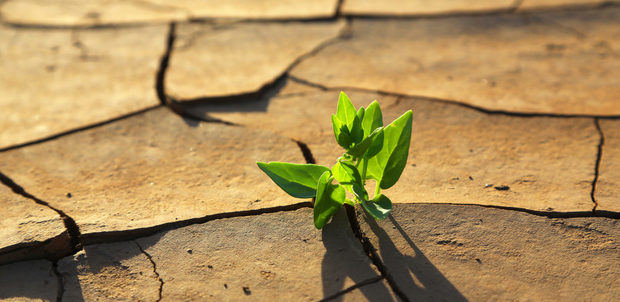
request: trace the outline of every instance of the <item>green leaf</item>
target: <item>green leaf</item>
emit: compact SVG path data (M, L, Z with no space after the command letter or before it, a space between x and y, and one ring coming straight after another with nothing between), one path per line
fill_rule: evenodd
M362 205L365 210L372 216L376 219L381 220L385 219L389 215L392 210L392 203L390 199L384 195L379 194L370 201L361 200Z
M364 132L362 126L362 121L365 111L366 110L362 107L361 106L357 112L352 124L350 125L349 129L351 134L351 138L353 142L357 144L357 143L361 142L364 138Z
M368 194L365 189L363 185L362 179L360 174L356 167L351 163L342 161L338 161L332 169L334 176L339 183L348 190L358 196L358 198L368 198Z
M406 165L411 138L412 126L412 111L410 110L404 114L389 125L384 128L383 133L383 142L381 150L373 157L367 157L368 162L367 171L367 177L377 180L380 184L380 188L385 189L389 188L395 184L399 178Z
M367 108L365 109L365 113L362 120L362 126L364 133L364 137L368 137L372 132L379 128L383 126L382 113L379 105L377 101L373 101L373 102L369 104Z
M338 103L336 116L332 115L332 122L337 142L344 148L348 150L352 144L361 142L364 137L364 134L362 126L362 120L364 115L365 109L362 107L356 112L355 108L347 95L343 92L341 92Z
M327 171L320 176L318 181L316 198L313 211L315 228L322 229L329 220L342 206L346 198L346 194L344 188L339 185L335 185L331 183L333 179L331 172Z
M257 162L258 167L262 170L281 188L290 195L297 198L310 198L315 197L319 178L324 172L329 171L329 167L311 164L298 164L279 162L273 162L267 163L261 162Z
M352 143L353 143L350 135L349 130L345 124L335 115L332 115L332 119L333 129L336 139L337 143L341 146L347 150L349 149Z
M354 120L356 116L356 111L354 106L347 95L343 92L341 92L339 98L336 115L351 131Z
M366 109L364 117L362 121L362 125L364 132L364 137L368 137L370 135L379 128L383 127L382 113L378 101L373 101ZM371 143L373 143L368 147L367 157L370 158L376 155L381 149L383 144L383 139L384 135L381 131L377 136Z
M383 137L381 131L382 133L382 128L377 128L361 142L357 144L348 150L347 153L357 158L362 157L364 154L369 148L373 143L376 137L380 135L381 135L381 143ZM380 149L380 146L379 145L376 149L375 155Z

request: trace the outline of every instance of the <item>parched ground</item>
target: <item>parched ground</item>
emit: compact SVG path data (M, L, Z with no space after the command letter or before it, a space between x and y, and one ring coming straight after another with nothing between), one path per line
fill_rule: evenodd
M233 0L229 1L97 0L0 0L0 208L0 300L6 301L490 301L620 301L620 5L617 1L569 0L424 1L420 0ZM312 225L312 200L295 199L285 194L256 167L255 161L281 161L332 165L341 152L334 140L330 119L342 89L358 107L379 100L386 124L407 110L413 109L413 138L407 166L398 184L386 192L395 204L392 216L377 222L358 209L343 208L321 232Z

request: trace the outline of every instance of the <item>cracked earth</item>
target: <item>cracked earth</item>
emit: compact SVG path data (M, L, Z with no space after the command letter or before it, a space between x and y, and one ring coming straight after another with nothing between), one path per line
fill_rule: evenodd
M532 300L537 301L617 301L620 297L620 4L616 1L578 0L436 1L287 0L221 1L92 0L88 1L0 0L0 201L0 300L15 301L222 301L436 301ZM295 199L285 194L256 167L255 161L280 161L332 165L341 152L333 137L330 119L342 89L358 107L379 100L387 123L408 109L413 109L413 136L407 166L398 184L387 191L395 206L390 218L378 222L354 207L344 207L321 232L312 226L312 200Z

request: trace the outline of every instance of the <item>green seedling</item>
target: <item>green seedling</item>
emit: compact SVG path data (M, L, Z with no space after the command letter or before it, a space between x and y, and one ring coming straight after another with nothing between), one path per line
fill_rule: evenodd
M339 98L336 115L332 115L333 130L337 143L346 150L331 169L324 166L312 164L298 164L279 162L257 162L258 166L281 188L290 195L297 198L315 198L314 211L314 225L320 230L345 203L353 206L359 204L373 217L379 220L385 219L392 211L392 201L380 191L390 188L397 182L406 165L410 143L412 128L412 110L408 111L387 126L383 126L382 113L379 105L375 100L366 107L355 108L346 94L341 92ZM374 196L370 197L366 189L366 182L371 179L376 182Z

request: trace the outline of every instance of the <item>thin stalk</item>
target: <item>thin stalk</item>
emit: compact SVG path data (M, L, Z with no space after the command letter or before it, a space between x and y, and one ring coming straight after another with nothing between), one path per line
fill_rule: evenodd
M366 178L367 170L368 160L365 160L362 167L362 176L361 174L363 185L367 184L366 183Z

